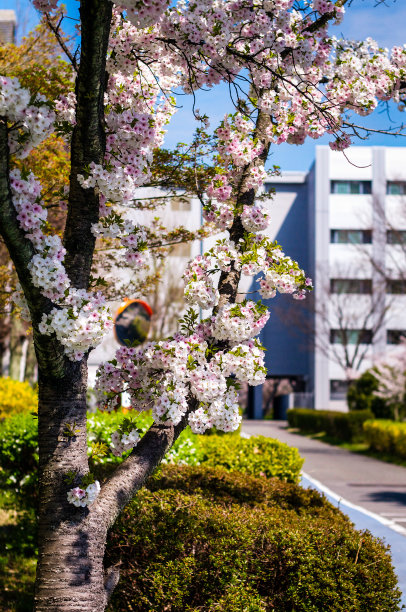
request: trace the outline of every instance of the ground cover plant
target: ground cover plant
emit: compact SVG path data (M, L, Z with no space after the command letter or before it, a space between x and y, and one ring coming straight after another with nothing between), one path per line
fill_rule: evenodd
M305 271L262 232L270 220L256 194L266 175L265 167L271 146L284 142L301 145L308 136L316 138L328 133L332 150L344 150L363 128L342 120L348 109L362 117L372 112L380 101L394 100L404 107L406 64L406 49L397 46L389 52L373 42L338 41L329 35L329 25L343 19L345 0L236 0L169 3L165 0L125 0L117 7L108 0L83 0L80 4L80 48L72 49L61 32L58 0L33 0L72 65L72 80L62 81L63 91L55 96L46 79L55 78L55 71L48 71L32 86L33 69L16 76L11 70L0 77L0 234L12 260L19 283L12 298L32 329L38 369L38 455L39 561L37 569L35 611L104 611L118 578L116 565L104 566L106 533L188 424L196 434L215 426L226 433L239 427L240 418L237 395L238 383L261 384L265 378L264 353L258 337L270 314L260 301L238 299L240 274L258 278L258 295L269 300L279 291L301 300L313 286ZM127 455L102 484L91 469L105 450L99 445L89 454L87 440L87 359L112 326L109 301L118 295L118 266L130 270L133 290L141 291L141 276L149 273L150 252L202 235L179 228L170 232L159 226L142 226L139 213L146 204L137 200L137 187L148 185L164 187L175 184L179 188L200 198L207 224L228 234L207 251L190 262L184 273L185 297L191 306L174 337L136 347L121 347L115 358L100 367L96 386L99 405L108 411L118 408L122 391L128 392L134 413L151 409L154 422L145 434L138 429L136 420L126 417L114 433L113 456ZM165 127L176 109L175 92L190 94L221 82L228 84L235 107L211 133L206 130L208 118L194 107L198 128L195 139L160 164ZM50 191L35 173L29 155L52 135L63 139L67 170ZM212 312L200 322L199 308Z

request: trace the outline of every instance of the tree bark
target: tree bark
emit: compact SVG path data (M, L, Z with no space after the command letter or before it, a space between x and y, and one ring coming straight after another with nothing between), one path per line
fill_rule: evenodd
M102 567L102 552L99 559L97 540L87 524L88 508L76 508L67 502L67 491L73 486L77 485L88 470L86 435L86 363L67 363L64 377L56 379L39 370L39 410L38 414L39 440L39 515L38 534L39 554L36 585L35 611L94 611L103 610ZM73 484L69 484L65 479L70 472L76 474Z
M158 425L151 427L134 451L103 486L100 495L90 508L76 508L67 502L67 491L72 485L67 485L64 478L70 469L77 472L76 485L87 471L85 394L86 366L82 363L72 365L64 380L40 379L39 407L39 438L41 442L39 491L40 497L39 536L39 556L36 585L35 612L102 612L106 607L109 595L118 581L118 573L113 567L104 571L103 562L107 532L124 506L128 503L162 459L187 424L187 415L177 427ZM70 437L65 435L67 423L77 429L77 435ZM197 408L197 401L192 399L190 403L190 410Z
M76 82L76 124L73 132L71 146L71 167L69 201L64 237L64 245L67 251L64 264L74 287L87 289L95 244L95 238L91 231L92 224L99 220L99 195L96 189L83 189L78 182L77 174L85 175L87 166L92 163L103 164L105 151L106 139L104 127L104 95L107 83L106 60L112 12L112 3L108 0L82 0L80 12L82 31L80 65Z
M37 380L37 364L35 356L35 349L32 336L31 334L28 338L28 344L26 358L24 377L24 380L30 383L30 384L34 384Z
M36 582L35 612L98 612L104 610L107 600L104 585L103 559L107 527L103 516L86 508L76 508L66 500L69 489L80 484L81 479L88 471L86 426L87 359L79 363L69 361L63 353L62 347L57 346L63 363L56 373L46 365L52 355L47 351L47 359L39 359L39 407L38 411L39 439L39 557ZM99 197L95 189L82 189L77 178L90 163L103 164L105 149L104 116L103 100L106 84L106 58L113 4L108 0L82 0L80 10L82 35L80 65L76 82L76 125L73 132L71 146L71 166L69 202L64 238L66 251L65 266L73 287L88 289L95 241L91 228L99 216ZM34 327L34 338L37 356L43 340ZM74 483L69 483L65 477L74 474Z
M26 339L26 331L20 318L19 318L14 315L11 319L9 348L10 352L9 369L9 377L14 380L21 381L21 374L23 354L24 342Z

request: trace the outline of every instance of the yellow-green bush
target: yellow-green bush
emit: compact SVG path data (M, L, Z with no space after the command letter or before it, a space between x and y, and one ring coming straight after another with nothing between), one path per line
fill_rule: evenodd
M38 399L36 391L26 382L21 382L7 378L0 378L0 419L19 413L27 413L37 411L37 407Z
M199 461L207 467L221 467L228 471L234 471L255 476L263 476L269 478L277 478L282 481L298 483L300 479L300 471L304 461L300 456L298 450L274 439L261 436L255 436L248 439L237 436L203 436L199 439L202 455Z
M406 423L402 423L385 420L367 420L363 425L365 438L372 450L402 459L406 459Z

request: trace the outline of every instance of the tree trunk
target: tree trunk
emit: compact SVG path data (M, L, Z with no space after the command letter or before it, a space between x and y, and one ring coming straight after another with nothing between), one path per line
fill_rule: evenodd
M28 338L28 344L26 356L25 367L24 380L30 383L30 384L34 384L37 380L37 364L35 355L35 351L32 334Z
M9 373L10 378L21 382L22 378L21 376L22 362L24 355L24 342L26 338L25 328L20 318L13 316L11 320L9 350L10 350Z
M60 379L52 379L41 371L39 377L39 554L34 610L44 612L102 611L105 607L103 560L106 531L103 521L95 515L90 518L89 508L76 508L67 501L67 493L70 488L79 484L81 477L88 472L86 436L86 392L87 370L86 364L68 362L65 366L65 376ZM73 485L66 481L67 474L75 473Z

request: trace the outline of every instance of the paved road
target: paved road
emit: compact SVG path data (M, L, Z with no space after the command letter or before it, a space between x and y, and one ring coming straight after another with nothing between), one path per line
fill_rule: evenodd
M386 463L311 439L286 431L287 423L282 421L244 421L242 429L249 434L270 436L297 448L305 461L303 470L310 478L314 479L341 497L381 517L394 523L393 527L406 537L406 468Z
M402 598L401 603L406 606L406 468L382 462L313 440L286 431L287 422L265 421L243 421L242 431L251 435L263 435L275 438L297 448L304 459L302 486L316 488L326 494L327 498L349 516L357 529L367 529L374 535L381 538L390 545L393 564L398 577Z

